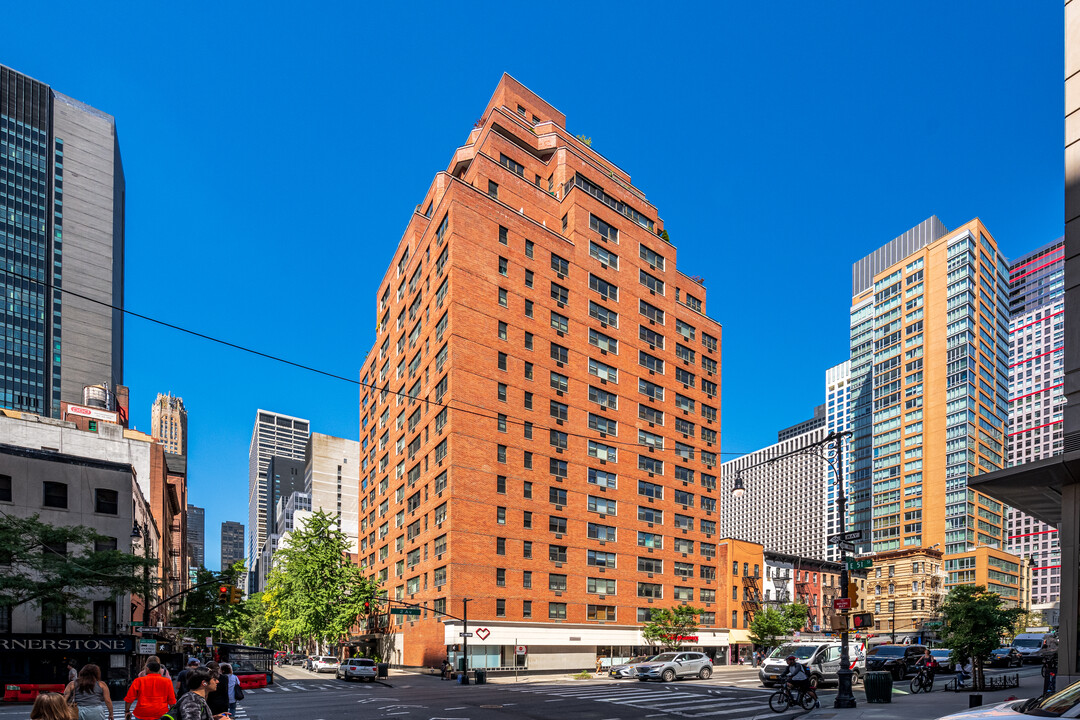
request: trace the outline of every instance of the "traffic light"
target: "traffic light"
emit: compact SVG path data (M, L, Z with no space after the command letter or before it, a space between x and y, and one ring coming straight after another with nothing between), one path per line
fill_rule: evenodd
M230 586L226 585L220 585L218 589L218 604L229 604Z
M873 613L860 613L852 615L852 627L857 630L864 630L873 626L874 622L874 617Z
M242 600L242 591L238 588L234 586L230 586L229 599L229 604L239 604Z
M851 609L854 610L859 608L859 596L857 582L848 582L847 596L851 603Z

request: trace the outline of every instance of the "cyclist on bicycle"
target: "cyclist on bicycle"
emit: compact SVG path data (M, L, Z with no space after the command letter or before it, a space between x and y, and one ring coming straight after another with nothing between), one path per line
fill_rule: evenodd
M798 662L795 655L789 655L786 660L788 666L785 672L781 675L780 680L793 689L799 691L814 700L814 708L820 707L815 689L811 685L810 678L807 669L803 664Z

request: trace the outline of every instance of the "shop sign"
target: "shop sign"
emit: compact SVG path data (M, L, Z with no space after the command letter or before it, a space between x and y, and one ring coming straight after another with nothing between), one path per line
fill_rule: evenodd
M130 652L133 648L131 637L92 636L70 637L46 635L10 635L0 637L0 652L27 651L101 652Z

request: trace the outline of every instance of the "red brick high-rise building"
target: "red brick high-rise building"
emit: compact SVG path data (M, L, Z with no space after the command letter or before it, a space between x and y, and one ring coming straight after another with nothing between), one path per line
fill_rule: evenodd
M480 120L417 205L377 294L377 338L361 372L361 460L360 557L391 599L425 606L419 618L372 617L360 639L393 663L432 666L458 654L466 598L471 667L513 667L516 645L528 646L525 661L531 669L590 667L597 657L624 657L643 645L639 627L653 609L691 603L705 611L696 645L717 656L727 644L726 620L717 616L718 462L720 447L720 324L707 317L703 282L676 270L676 254L657 212L625 172L566 130L565 116L505 74Z

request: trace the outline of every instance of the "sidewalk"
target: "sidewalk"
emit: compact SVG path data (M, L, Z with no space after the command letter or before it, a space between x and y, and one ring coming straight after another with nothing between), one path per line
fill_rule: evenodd
M840 720L910 720L914 718L930 720L969 709L969 692L954 692L941 690L947 677L942 677L935 684L935 690L928 694L902 694L898 691L907 691L907 684L895 685L891 704L867 703L862 684L856 687L854 693L858 706L853 709L836 709L831 706L836 694L831 690L821 693L821 708L808 713L800 719L815 720L835 719ZM1010 698L1027 699L1041 694L1043 680L1040 675L1020 676L1020 687L1009 690L982 693L982 706L990 706L1003 702Z

